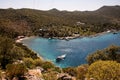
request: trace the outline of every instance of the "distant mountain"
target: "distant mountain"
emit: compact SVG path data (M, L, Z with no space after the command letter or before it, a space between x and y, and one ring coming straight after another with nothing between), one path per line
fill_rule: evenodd
M104 6L97 10L93 11L72 11L74 12L66 11L60 11L55 8L47 11L38 10L30 9L22 8L24 9L11 9L13 8L5 9L0 9L0 34L7 33L11 31L12 36L13 34L17 36L18 35L25 34L29 35L34 33L39 29L45 27L47 28L51 26L67 26L72 27L76 25L76 22L82 22L86 24L87 26L90 25L95 27L95 25L100 27L96 29L103 29L103 27L104 25L104 28L109 28L108 26L110 26L116 25L118 29L118 27L120 24L120 6L119 5L115 6ZM91 30L93 30L93 27L90 27ZM110 29L115 28L111 26ZM102 31L104 31L103 30L99 30ZM107 24L107 27L106 26ZM107 29L104 29L105 30Z
M119 18L120 20L120 6L118 5L116 6L104 6L99 9L95 11L96 13L104 15L108 17Z
M60 11L58 9L54 8L52 9L51 9L48 11L55 12Z

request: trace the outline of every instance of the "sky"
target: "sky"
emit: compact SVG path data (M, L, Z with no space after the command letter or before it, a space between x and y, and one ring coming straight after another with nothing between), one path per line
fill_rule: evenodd
M54 8L55 8L59 10L63 10L74 11L76 10L81 11L87 11L85 10L90 11L92 11L97 9L105 5L112 6L116 5L120 5L120 0L0 0L0 8L13 8L17 9L24 8L29 8L43 10L48 10Z

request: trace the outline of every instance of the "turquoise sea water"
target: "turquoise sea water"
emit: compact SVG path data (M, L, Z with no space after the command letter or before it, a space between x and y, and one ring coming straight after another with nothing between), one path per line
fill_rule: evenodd
M49 39L37 37L24 40L22 42L26 45L31 49L38 53L41 56L46 60L50 60L51 61L56 65L62 67L74 66L78 66L78 65L87 63L86 60L86 56L91 53L97 50L100 50L105 48L113 44L118 45L120 45L120 32L117 34L109 33L102 35L94 37L89 37L79 38L67 41L65 40L53 39ZM58 63L56 63L55 59L59 56L65 54L67 54L66 58Z

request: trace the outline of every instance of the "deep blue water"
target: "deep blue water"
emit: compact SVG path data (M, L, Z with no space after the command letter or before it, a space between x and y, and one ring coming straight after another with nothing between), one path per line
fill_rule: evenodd
M37 37L24 40L22 42L28 46L30 48L36 52L46 60L50 60L51 61L56 65L62 67L74 66L78 66L78 65L87 63L86 60L86 56L91 53L95 52L96 50L100 50L105 48L113 44L118 45L120 45L120 32L117 34L109 33L95 37L90 38L90 37L79 38L67 41L66 40L50 39L43 38ZM56 63L55 59L58 58L56 57L62 55L63 54L67 54L66 58L65 59L58 63Z

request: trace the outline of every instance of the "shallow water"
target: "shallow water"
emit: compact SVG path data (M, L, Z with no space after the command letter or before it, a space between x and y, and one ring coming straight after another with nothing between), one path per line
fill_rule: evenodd
M22 42L30 48L36 52L46 60L50 60L51 61L56 65L62 67L74 66L78 66L78 65L87 63L86 60L86 56L91 53L92 53L97 50L103 49L113 44L118 45L120 45L120 32L117 34L109 33L95 37L90 38L90 37L79 38L67 41L65 40L51 39L41 38L37 37L24 40ZM56 63L55 59L59 56L65 54L67 54L66 58L58 63Z

